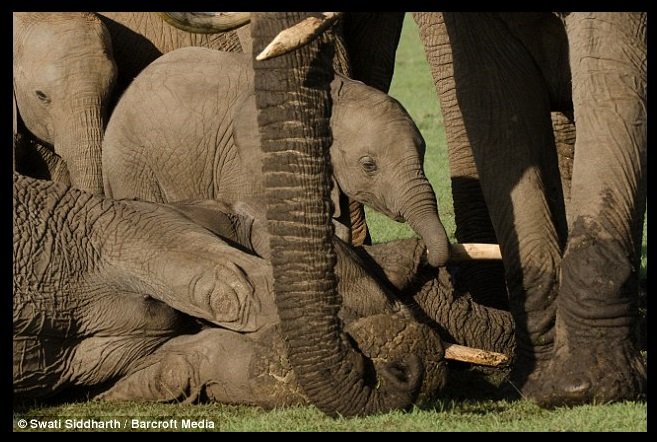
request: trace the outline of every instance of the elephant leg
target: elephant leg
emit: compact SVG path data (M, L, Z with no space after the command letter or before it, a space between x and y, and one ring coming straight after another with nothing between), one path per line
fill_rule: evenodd
M254 396L249 381L249 366L255 350L254 342L246 335L219 328L211 328L192 335L183 335L171 339L139 362L132 371L117 382L108 390L98 395L94 399L110 401L128 400L168 402L173 401L195 402L206 400L227 403L257 404L257 400Z
M646 374L640 355L633 341L633 329L637 316L638 279L642 227L646 200L647 122L647 39L647 15L639 13L571 13L564 20L569 35L574 107L577 131L571 198L569 237L562 264L556 326L555 355L540 402L548 406L552 405L634 399L645 390Z
M343 26L344 43L348 53L351 66L351 78L361 81L368 85L387 93L391 83L394 70L396 52L401 34L404 17L404 13L398 12L361 12L345 14Z
M479 176L459 105L456 96L452 52L442 13L414 13L414 17L418 25L440 101L447 142L456 229L455 235L457 242L498 243L481 189ZM498 262L477 262L475 263L463 263L455 277L455 283L465 291L469 292L478 303L497 308L508 308L503 264Z
M515 347L514 322L510 312L483 306L475 302L468 292L462 292L454 287L452 279L448 272L444 268L439 270L438 275L426 281L412 296L414 301L422 312L431 320L442 338L446 341L468 346L512 355Z
M427 265L424 255L426 248L421 240L414 238L383 243L363 247L359 252L364 259L369 258L369 270L381 280L390 282L398 291L398 296L413 312L420 322L428 322L447 341L459 344L503 353L511 355L515 346L514 327L513 320L509 312L483 306L473 300L470 294L456 289L450 272L445 268L436 269Z
M452 51L455 91L465 126L465 135L471 144L484 197L501 248L510 298L510 307L516 324L517 358L513 375L514 382L529 397L551 357L553 349L558 270L566 234L566 224L560 180L550 117L549 93L542 74L527 49L510 33L506 24L496 14L469 14L443 13Z
M576 134L575 125L573 121L561 112L552 112L551 115L553 130L557 152L563 194L566 213L568 216L570 203L570 196Z

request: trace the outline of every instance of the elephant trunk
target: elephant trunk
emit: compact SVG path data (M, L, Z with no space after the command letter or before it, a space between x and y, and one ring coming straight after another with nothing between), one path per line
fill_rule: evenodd
M66 161L71 183L74 187L96 194L103 194L103 186L101 160L101 148L104 124L101 100L99 97L81 97L73 102L73 109L70 113L68 119L56 129L55 142L55 151Z
M287 346L288 358L302 388L311 403L332 416L362 415L409 406L417 393L422 369L418 360L411 357L375 371L372 362L351 347L337 316L341 301L337 290L334 269L336 259L332 244L333 230L331 222L330 189L330 93L332 47L330 34L325 34L311 44L294 53L262 62L254 62L256 99L262 148L265 155L263 167L271 250L275 300L280 318L281 331ZM255 13L252 17L253 50L256 55L281 30L300 21L306 13Z
M449 241L444 227L439 217L435 194L430 184L424 175L420 171L418 178L411 182L402 196L403 205L400 211L401 215L415 232L423 239L427 248L427 260L431 266L437 267L446 265L449 258Z
M439 325L441 337L447 341L471 347L512 355L515 347L514 322L510 312L484 306L474 302L469 293L460 293L455 290L450 276L446 269L440 268L438 278L432 278L426 282L414 297L415 301L428 316Z

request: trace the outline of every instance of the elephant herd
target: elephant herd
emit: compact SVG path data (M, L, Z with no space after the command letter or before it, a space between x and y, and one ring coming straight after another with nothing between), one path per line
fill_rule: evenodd
M408 407L435 398L445 384L450 345L460 344L513 356L510 382L527 398L545 407L640 398L645 394L646 368L635 342L641 234L646 203L647 13L414 13L444 115L458 242L499 243L504 262L456 263L438 212L435 194L423 171L424 139L403 106L388 94L404 13L138 13L14 13L14 393L21 400L76 394L101 400L206 401L274 406L311 403L330 415L361 415ZM370 245L362 204L411 225L420 238ZM261 53L280 32L297 34L278 56L269 58Z

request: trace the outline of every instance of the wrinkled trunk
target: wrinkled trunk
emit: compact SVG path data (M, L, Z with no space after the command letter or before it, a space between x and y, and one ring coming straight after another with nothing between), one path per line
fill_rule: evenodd
M378 274L379 279L388 279L405 299L412 299L422 310L415 312L421 316L425 315L433 322L432 326L437 328L445 341L512 355L515 342L513 318L509 312L483 306L475 302L469 294L456 288L453 283L453 277L446 268L440 268L437 272L423 264L422 254L425 246L420 239L406 239L365 247L366 254L375 262L369 266L382 272Z
M444 340L462 345L513 355L515 345L514 322L510 312L486 307L474 302L470 294L455 290L448 272L443 267L437 278L433 278L424 284L414 298L423 311L436 323Z
M101 146L104 126L101 103L99 97L80 97L74 104L69 118L56 128L55 141L55 152L65 160L72 185L86 191L97 194L103 194L103 187L101 157L102 150Z
M285 56L254 64L256 99L261 140L265 157L263 168L267 206L268 228L271 234L271 249L275 299L290 363L302 388L312 403L328 414L346 416L367 414L409 406L417 389L417 385L407 385L400 377L382 370L375 374L370 362L348 345L337 317L340 301L336 288L334 269L336 259L332 246L333 227L331 223L330 190L330 92L332 48L331 34L327 33L310 45ZM283 29L297 23L308 14L302 13L254 14L252 22L253 50L256 55ZM410 384L418 380L404 374Z
M402 192L403 197L400 199L404 202L400 212L403 217L409 225L425 242L427 249L427 261L432 265L438 267L446 264L449 256L449 241L443 225L439 217L435 194L429 183L423 175L419 174L417 180L412 180L406 190Z
M447 142L456 229L455 234L457 242L462 243L472 242L498 244L482 192L471 146L465 128L461 111L456 96L452 57L452 52L442 13L415 13L414 18L418 26L432 74L437 93L440 101ZM497 308L508 308L508 302L505 288L504 265L499 262L479 262L475 263L462 263L456 284L470 292L477 302Z

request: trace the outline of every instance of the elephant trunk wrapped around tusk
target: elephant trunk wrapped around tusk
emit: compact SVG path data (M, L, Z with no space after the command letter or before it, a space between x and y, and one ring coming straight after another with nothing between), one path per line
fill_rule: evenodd
M471 363L481 365L495 367L506 365L510 359L507 356L501 353L481 349L477 349L452 343L445 343L445 359Z
M342 16L342 12L322 12L319 17L310 16L296 25L282 31L270 42L260 54L256 56L256 60L260 61L286 54L306 45L323 33L326 29L332 25Z
M197 33L206 33L210 34L229 31L240 27L250 22L250 12L160 12L161 17L168 23L173 26L188 32Z
M452 244L450 250L450 262L460 262L478 260L501 260L502 258L500 249L498 244L472 243L464 243L462 244Z

